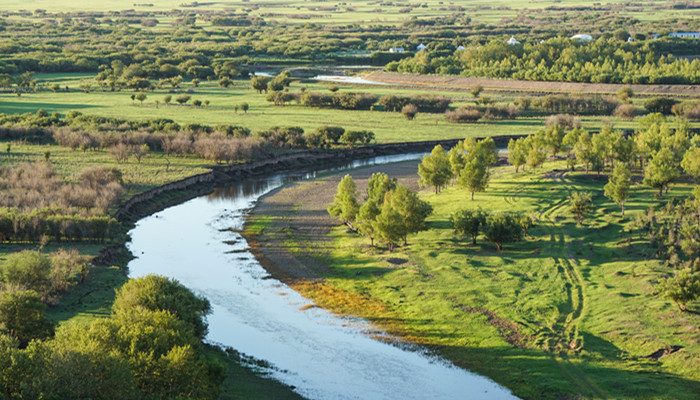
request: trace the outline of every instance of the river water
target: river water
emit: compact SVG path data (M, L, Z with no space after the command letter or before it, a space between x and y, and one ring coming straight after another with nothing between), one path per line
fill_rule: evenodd
M208 317L209 327L208 341L232 347L245 354L270 363L269 373L276 379L294 387L305 398L322 400L361 399L365 400L384 399L515 399L508 390L485 378L454 366L449 362L427 354L415 346L390 344L370 338L368 331L377 334L377 330L362 320L339 317L319 308L281 282L271 278L248 250L248 244L237 231L243 228L245 217L260 196L290 181L313 178L321 172L282 174L236 183L217 189L212 195L196 198L141 219L130 232L131 240L127 246L136 258L129 263L130 278L154 273L177 279L193 291L209 299L214 312ZM354 162L332 171L421 158L422 154L396 155Z

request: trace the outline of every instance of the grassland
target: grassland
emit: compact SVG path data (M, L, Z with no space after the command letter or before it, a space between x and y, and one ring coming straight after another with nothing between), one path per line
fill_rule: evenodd
M635 213L660 204L652 190L635 184L626 219L620 217L619 208L601 195L605 177L565 171L561 162L547 164L543 169L515 174L512 167L498 168L486 193L478 193L473 203L462 189L451 187L436 195L427 190L420 195L432 204L436 212L428 220L428 230L409 237L409 245L391 253L369 246L368 240L337 226L329 217L321 218L340 176L296 184L262 201L248 228L260 239L258 251L285 265L292 263L281 255L313 266L311 272L276 271L321 306L342 314L359 315L408 340L428 346L459 365L491 377L524 398L610 398L621 399L658 398L691 399L700 396L700 348L697 341L700 313L679 313L673 304L656 294L655 284L667 271L651 255L646 241L623 233ZM458 209L478 207L488 210L523 211L538 218L527 240L509 245L500 254L481 237L475 247L468 239L455 236L449 224L449 216ZM566 195L573 190L593 190L596 211L579 227L567 212ZM415 163L410 167L388 166L352 172L360 187L372 171L381 169L399 176L401 182L416 186ZM684 346L682 350L657 360L647 356L672 345ZM686 195L690 184L674 184L668 197ZM697 310L700 306L697 301L691 308Z
M447 17L460 10L468 11L473 21L480 23L496 23L506 18L516 17L522 9L537 13L547 7L555 6L576 7L598 7L611 5L619 15L637 18L643 21L650 21L672 18L685 18L698 11L673 9L658 9L653 7L668 2L662 1L646 2L624 7L625 0L598 2L594 0L580 0L568 1L564 4L541 1L474 0L457 2L447 2L436 0L427 0L415 3L403 2L350 1L337 4L329 3L309 3L296 0L261 0L253 2L245 1L195 2L176 0L151 0L141 3L125 2L118 0L111 0L96 2L79 2L43 0L31 0L27 1L9 0L0 4L0 11L11 11L45 9L54 12L121 10L152 11L168 11L173 9L188 10L208 10L246 12L252 15L262 17L273 23L294 24L303 24L309 22L317 24L396 24L414 16L429 17ZM198 25L206 28L208 23L201 21ZM160 23L169 23L166 19Z
M374 132L379 143L525 134L533 133L544 126L544 117L524 117L513 120L501 120L464 124L447 123L443 115L422 113L412 121L408 121L398 112L339 110L310 108L292 102L285 106L276 106L265 100L265 95L251 90L248 80L235 80L228 89L221 88L214 82L201 82L197 88L186 82L176 94L165 89L147 92L147 98L142 104L131 100L132 91L113 92L97 90L86 93L77 90L80 82L93 77L85 74L38 74L36 77L41 87L49 87L55 82L73 89L69 93L46 90L25 94L20 97L8 93L0 94L0 113L14 113L35 112L42 109L50 113L57 112L64 114L71 110L76 110L86 114L106 116L132 120L142 120L150 118L168 118L182 124L195 123L210 125L227 124L244 126L254 132L277 126L300 126L306 131L312 131L323 125L337 125L347 129L370 130ZM290 91L297 91L303 88L310 91L327 91L330 86L338 86L341 92L366 92L378 95L396 94L407 95L427 93L452 97L454 107L473 102L473 98L462 89L451 90L419 89L408 87L371 86L355 87L349 85L307 81L295 81L290 87ZM598 130L604 122L613 124L616 128L631 129L637 125L633 122L611 117L581 117L583 127ZM179 92L188 92L192 99L209 100L209 106L196 108L190 105L162 104L166 94L176 98ZM512 102L519 94L494 92L484 94L499 102ZM240 110L236 113L233 107L245 102L249 104L250 109L246 114ZM642 107L643 99L635 98L636 105Z

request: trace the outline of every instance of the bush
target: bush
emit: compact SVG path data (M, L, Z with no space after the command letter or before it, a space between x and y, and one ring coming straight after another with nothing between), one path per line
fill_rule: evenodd
M401 112L405 117L408 120L413 120L418 112L418 107L412 104L408 104L403 107L402 106Z
M654 97L646 100L644 104L645 109L651 113L661 113L669 116L672 112L672 108L678 101L670 98Z
M532 108L537 111L551 114L556 113L562 113L588 115L610 115L619 104L616 98L609 96L605 96L595 95L591 96L575 95L560 94L556 95L550 95L534 98L532 101Z
M471 106L463 107L453 111L447 111L445 114L446 119L450 122L456 123L460 123L475 122L482 118L483 114L480 110L475 107Z
M636 108L631 104L621 104L614 110L613 115L619 118L629 120L633 119L636 114Z
M569 130L576 129L581 127L581 123L580 119L571 115L567 114L558 114L552 115L546 118L546 124L547 128L552 126L557 125L561 127L565 130Z
M700 101L696 100L686 101L676 104L672 107L672 111L676 116L684 118L691 120L700 120Z

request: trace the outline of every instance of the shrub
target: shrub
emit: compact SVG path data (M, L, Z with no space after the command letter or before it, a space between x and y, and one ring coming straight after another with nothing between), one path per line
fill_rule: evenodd
M651 113L661 113L667 115L672 114L672 108L678 101L670 98L654 97L646 100L644 104L645 109Z
M453 111L447 111L445 114L446 119L450 122L456 123L460 123L475 122L482 118L483 114L480 110L472 106L463 107Z
M581 127L581 123L580 119L571 115L567 114L558 114L552 115L546 118L546 125L548 128L552 126L557 125L567 130L576 129Z
M613 115L619 118L630 120L633 119L636 113L636 108L631 104L621 104L614 110Z
M691 120L700 120L700 101L696 100L686 101L676 104L672 107L672 111L676 116L684 118Z
M401 112L405 117L408 120L413 120L418 112L418 107L412 104L408 104L403 107L402 106Z

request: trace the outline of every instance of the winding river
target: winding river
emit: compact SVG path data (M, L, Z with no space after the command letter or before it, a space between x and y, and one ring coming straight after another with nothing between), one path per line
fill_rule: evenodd
M237 231L242 229L246 215L260 196L290 181L314 178L317 174L356 168L361 166L418 159L423 154L405 154L358 161L333 170L280 174L232 184L218 189L212 194L191 200L141 219L130 233L131 239L127 246L135 257L128 265L131 278L154 273L177 279L195 292L208 298L214 312L208 317L209 327L208 341L230 347L250 356L267 361L272 367L268 370L275 379L295 387L295 391L306 398L323 400L344 399L515 399L508 390L485 378L454 366L449 362L425 353L415 346L390 344L370 338L368 332L376 333L376 328L361 320L339 317L319 308L281 282L271 278L248 250L248 244Z

